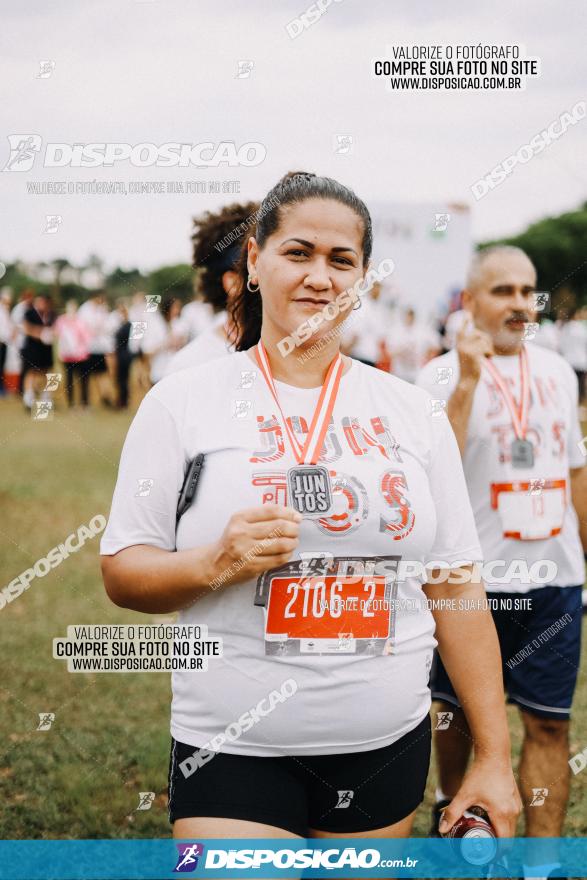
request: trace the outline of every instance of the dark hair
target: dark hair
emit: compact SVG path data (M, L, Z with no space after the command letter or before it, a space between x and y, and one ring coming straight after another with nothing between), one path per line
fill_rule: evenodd
M257 217L256 229L252 233L261 249L267 240L279 227L285 206L298 204L310 199L333 199L351 208L361 220L363 225L362 249L363 253L363 266L368 263L372 250L372 221L366 205L351 190L332 178L319 176L306 172L289 172L272 188L262 201ZM236 351L243 351L256 344L260 338L262 318L262 298L247 291L246 286L248 278L247 261L247 246L249 235L243 243L238 263L235 268L239 275L239 292L228 306L237 333Z
M171 319L171 310L173 306L176 302L181 304L181 300L175 296L167 296L163 301L161 305L161 315L164 319L166 323L169 323Z
M254 227L254 217L259 207L258 203L252 201L245 204L232 203L218 212L206 212L198 217L193 218L193 233L191 237L193 245L193 268L197 270L197 289L202 295L204 301L211 304L216 313L226 308L227 297L222 284L222 277L225 272L234 268L234 263L238 261L243 232L248 232L247 219Z

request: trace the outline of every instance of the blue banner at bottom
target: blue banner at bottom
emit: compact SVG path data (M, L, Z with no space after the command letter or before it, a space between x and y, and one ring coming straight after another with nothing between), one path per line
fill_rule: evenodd
M567 838L465 839L452 840L414 838L395 840L373 838L285 839L204 839L193 841L166 839L112 840L24 840L0 841L0 880L163 880L185 876L197 878L333 878L499 878L550 877L583 878L587 876L587 839Z

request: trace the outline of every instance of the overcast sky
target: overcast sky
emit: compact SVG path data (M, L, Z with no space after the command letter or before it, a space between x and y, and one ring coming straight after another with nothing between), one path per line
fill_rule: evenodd
M85 195L42 196L27 193L27 181L240 180L242 200L262 197L287 169L305 169L340 178L366 200L401 202L463 201L470 203L476 240L518 232L535 219L573 209L587 199L587 120L580 121L542 153L516 169L507 181L476 203L469 187L586 95L585 3L573 0L558 5L544 0L500 0L483 4L452 0L440 4L435 0L345 0L333 2L319 21L292 40L284 26L308 7L304 0L229 2L197 0L112 0L98 3L36 0L4 7L1 41L4 72L0 84L5 130L0 142L0 168L9 158L8 134L37 133L46 142L200 143L206 141L261 142L267 149L266 159L255 168L134 168L127 162L110 169L41 168L39 160L30 172L6 171L0 174L4 220L0 259L48 260L62 255L77 263L95 251L111 265L150 267L189 259L190 216L233 199L223 194ZM371 64L391 44L478 44L524 44L528 55L541 58L542 75L529 81L524 92L390 92L371 73ZM337 156L332 146L338 134L353 136L352 154ZM44 234L46 214L61 214L62 222L57 234ZM37 78L40 60L54 60L55 69L49 78ZM249 78L237 78L238 60L254 62Z

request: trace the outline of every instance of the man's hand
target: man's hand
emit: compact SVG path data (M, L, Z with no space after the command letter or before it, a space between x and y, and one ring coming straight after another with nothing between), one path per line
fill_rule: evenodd
M456 350L458 354L460 367L460 381L471 381L475 383L479 380L484 358L494 354L493 342L489 334L472 326L472 317L468 316L457 335Z
M439 829L442 833L446 833L470 806L476 805L482 807L487 813L497 837L515 837L516 820L522 809L522 805L510 763L495 761L489 758L480 758L474 760L459 790L443 813Z

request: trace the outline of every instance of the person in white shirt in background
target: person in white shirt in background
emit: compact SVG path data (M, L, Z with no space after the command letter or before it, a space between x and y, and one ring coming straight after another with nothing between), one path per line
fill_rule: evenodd
M583 545L587 546L587 467L579 446L581 435L577 417L577 381L569 365L555 352L524 342L527 325L535 321L536 270L524 251L507 245L483 249L473 259L462 298L471 318L458 335L456 349L428 363L416 382L446 408L460 448L486 569L491 569L484 578L500 640L504 678L509 701L518 705L524 730L519 777L528 837L558 837L562 833L569 788L569 716L580 658L581 620L581 590L584 579ZM436 733L439 782L435 824L441 808L457 793L466 769L470 750L469 728L439 657L430 682L434 698L442 700L441 709L453 713L449 728ZM540 809L532 809L533 787L549 791ZM470 672L482 688L485 674L482 665ZM543 867L546 875L553 865Z
M87 325L91 333L89 348L90 353L87 365L91 383L93 381L97 387L100 401L104 406L110 408L114 407L113 396L113 389L105 356L113 353L113 334L110 315L105 295L102 291L97 291L88 298L79 308L78 313L79 318Z
M559 332L559 350L576 373L579 384L579 395L582 405L585 399L585 378L587 374L587 323L585 319L585 309L578 309L574 308L569 311L567 320L563 322Z
M18 357L20 365L19 376L19 392L22 396L24 388L24 379L28 369L27 364L22 360L21 352L25 342L24 323L24 316L26 312L32 305L34 297L34 290L27 288L21 294L18 302L13 308L10 316L13 324L17 331L13 344L18 353Z
M148 314L147 325L141 344L142 351L150 358L150 377L152 384L157 383L165 374L169 363L176 352L185 345L187 330L180 316L181 310L181 301L173 296L164 300L159 309Z
M183 306L181 313L181 318L186 327L188 337L187 342L189 343L210 327L214 319L214 312L210 304L204 301L198 292L192 301Z
M445 326L444 341L444 347L448 350L453 349L456 345L457 335L465 322L468 313L462 308L450 313L447 318Z
M10 307L12 299L12 295L9 288L5 288L0 293L0 397L4 397L6 393L4 382L4 373L8 346L13 340L16 334L16 331L10 315Z
M108 312L108 316L105 329L105 334L108 341L108 347L104 354L110 382L113 389L117 388L117 357L115 337L117 332L123 323L123 318L118 308L111 308L107 303Z
M151 386L149 360L142 350L142 341L144 334L142 329L149 317L147 296L142 290L133 294L131 303L128 310L128 317L131 324L131 330L128 344L129 352L133 354L133 363L132 370L133 376L142 392L147 393Z
M358 360L370 366L374 366L382 360L386 354L385 347L391 323L391 310L381 302L381 284L377 281L370 290L360 299L360 308L354 310L347 320L351 326L343 339L343 351Z
M443 350L439 334L426 324L416 320L416 314L413 309L408 308L403 312L401 324L395 326L388 335L388 345L392 358L392 371L397 377L409 382L414 383L419 370L432 358L438 355Z
M192 309L191 315L202 315L194 308L200 305L210 310L211 322L183 348L171 358L166 369L167 375L190 366L195 366L227 355L235 351L231 332L232 322L227 310L236 292L239 278L236 268L240 256L244 230L249 231L259 207L258 203L251 202L244 204L232 203L216 213L207 212L193 220L194 230L192 235L193 253L193 266L197 272L197 293L202 302L195 301L185 306L182 312L182 319L187 309Z
M539 314L537 317L539 324L535 335L531 342L537 345L549 349L553 351L560 352L560 342L559 329L555 323L546 317Z

